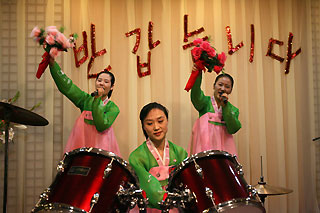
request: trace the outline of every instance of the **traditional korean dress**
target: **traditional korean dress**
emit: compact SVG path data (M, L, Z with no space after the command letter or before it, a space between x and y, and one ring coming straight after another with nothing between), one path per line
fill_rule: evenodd
M149 201L147 212L161 212L159 202L161 202L165 193L165 188L168 184L169 172L171 167L179 164L186 158L188 154L182 147L178 146L167 140L166 139L165 146L164 155L162 159L152 141L147 140L129 155L129 162L135 171L138 177L141 189L145 191ZM177 208L169 211L172 212L177 212Z
M112 125L119 113L119 109L115 103L108 99L102 101L100 97L96 98L85 92L72 83L72 80L65 75L57 63L50 67L50 72L60 92L73 102L75 106L81 110L81 114L75 123L65 148L64 152L68 152L81 147L91 147L98 148L115 153L116 155L120 156L120 152L114 132L112 128Z
M200 87L201 87L202 75L199 75L191 90L191 100L194 106L199 113L199 117L196 121L193 127L191 141L189 145L189 153L194 154L208 150L220 150L229 152L231 154L237 155L235 143L232 134L236 133L241 127L241 123L238 119L239 114L239 110L235 107L229 102L223 107L218 108L214 97L206 96L204 94Z

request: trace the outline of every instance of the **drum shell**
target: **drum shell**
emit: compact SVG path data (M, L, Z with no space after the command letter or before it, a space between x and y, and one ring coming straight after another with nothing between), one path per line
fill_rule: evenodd
M190 189L195 198L194 200L186 204L186 208L183 208L185 212L201 212L210 210L213 212L222 212L242 206L246 206L251 209L256 209L252 212L265 212L258 196L250 191L250 187L244 179L241 166L233 156L226 152L214 150L202 152L192 156L183 161L169 177L168 191L182 191L187 188ZM243 210L242 212L247 212L249 211ZM213 195L210 197L210 192ZM252 208L247 206L254 206Z
M71 208L77 212L89 212L91 207L91 199L95 193L99 193L99 197L91 212L93 213L104 212L127 212L130 208L120 203L117 197L117 192L119 191L120 187L127 188L132 184L138 188L138 184L136 176L130 166L124 161L113 153L97 149L89 148L82 148L73 151L65 155L63 172L59 171L50 187L49 187L46 200L40 199L39 203L33 211L38 212L42 209L50 209L60 211L66 210L67 213ZM108 166L111 169L108 175L105 177L105 171Z

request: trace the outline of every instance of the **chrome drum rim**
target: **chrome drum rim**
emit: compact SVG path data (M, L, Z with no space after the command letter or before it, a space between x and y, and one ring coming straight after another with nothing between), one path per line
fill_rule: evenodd
M46 204L41 204L35 207L32 211L33 212L37 212L43 210L47 211L56 210L56 211L67 210L70 212L76 212L83 213L87 213L87 212L83 210L66 204L60 203L48 203Z
M245 206L254 206L262 210L261 212L265 212L265 210L260 201L249 197L248 198L232 199L232 200L221 203L216 206L218 212L223 212L229 209L238 208L236 207Z

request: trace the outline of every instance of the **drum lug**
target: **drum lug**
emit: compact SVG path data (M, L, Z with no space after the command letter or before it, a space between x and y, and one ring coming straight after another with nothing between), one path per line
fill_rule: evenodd
M195 159L193 159L195 166L196 171L199 176L203 179L204 179L202 169L196 162Z
M241 164L239 162L237 158L238 157L234 155L233 158L234 160L236 165L235 168L239 176L240 175L244 175L244 173L242 168L243 168Z
M178 208L180 207L184 209L186 208L186 204L190 203L194 198L193 194L192 194L190 189L186 188L182 191L178 190L175 190L175 192L167 192L167 196L166 199L158 203L161 207L162 211L162 213L170 212L168 211L172 208Z
M40 199L48 201L48 197L51 190L49 189L51 188L47 188L40 196Z
M213 192L210 188L206 187L205 189L207 197L210 198L214 206L215 209L216 207L216 205L214 201L215 199L213 195Z
M241 165L237 166L236 168L238 175L244 175L244 173Z
M183 203L189 203L194 199L195 199L194 195L192 194L190 189L189 188L185 188L183 192L182 193L183 197L182 199Z
M40 198L36 205L34 206L38 207L45 203L49 200L50 188L46 188L48 189L44 190L44 192L40 194L39 198L40 196Z
M148 202L148 198L144 198L143 193L142 195L142 190L135 190L138 191L138 195L137 193L138 199L137 204L139 208L140 213L141 212L145 212L147 207Z
M120 186L119 190L117 193L118 198L121 204L128 206L131 210L137 204L139 208L140 211L145 211L145 210L147 206L147 199L144 198L142 194L143 191L141 189L137 189L136 186L130 183L129 182L130 187L126 189L121 185Z
M99 193L97 192L92 196L91 201L91 203L89 213L91 213L92 210L95 204L97 204L97 203L99 199Z
M257 190L253 187L250 185L247 186L247 190L248 192L250 197L255 197L257 194Z
M114 159L112 158L111 162L107 165L104 171L104 174L103 179L107 178L110 174L112 170L112 164Z
M64 159L60 161L57 166L57 171L60 172L64 172L64 170L66 166L64 162Z

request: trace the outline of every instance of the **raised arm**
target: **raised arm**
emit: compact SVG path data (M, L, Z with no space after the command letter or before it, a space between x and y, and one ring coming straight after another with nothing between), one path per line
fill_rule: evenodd
M191 98L191 101L196 110L199 112L199 117L212 110L213 110L210 104L211 102L211 101L209 96L205 96L202 90L201 91L202 73L200 73L195 82L191 90L191 95L190 93Z
M75 85L73 83L71 79L69 79L61 69L59 65L55 62L50 62L50 72L55 83L59 91L63 94L77 106L82 112L84 105L84 100L90 95L83 91Z

